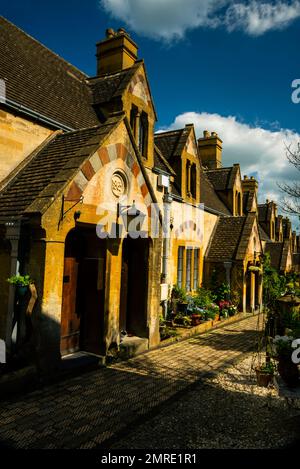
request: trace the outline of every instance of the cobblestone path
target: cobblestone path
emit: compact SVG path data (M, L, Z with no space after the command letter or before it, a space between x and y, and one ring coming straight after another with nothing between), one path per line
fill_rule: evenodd
M120 363L85 374L8 401L0 402L0 445L14 448L95 448L106 445L108 441L129 427L139 422L158 409L170 398L174 399L190 385L218 372L239 358L255 345L259 321L258 316L250 316L245 319L148 353Z

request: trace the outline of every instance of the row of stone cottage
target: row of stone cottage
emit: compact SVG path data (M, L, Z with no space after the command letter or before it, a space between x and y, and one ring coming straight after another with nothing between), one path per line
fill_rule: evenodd
M282 272L298 268L298 240L288 219L278 215L275 202L257 203L258 184L254 178L242 177L239 164L222 167L222 141L216 133L206 131L197 141L193 124L187 124L185 128L154 134L157 118L143 59L138 61L136 44L124 30L107 30L105 39L97 44L97 76L89 77L68 63L4 18L0 18L0 77L7 93L0 103L0 333L10 351L17 308L15 289L7 283L7 278L18 273L29 274L34 281L37 297L31 318L36 336L36 345L42 367L55 362L63 355L79 350L104 355L113 344L118 346L122 329L144 341L147 348L159 344L159 316L164 311L173 285L177 284L191 293L210 281L213 271L240 293L240 310L252 311L262 305L262 276L248 268L258 263L263 252L270 251L273 265Z

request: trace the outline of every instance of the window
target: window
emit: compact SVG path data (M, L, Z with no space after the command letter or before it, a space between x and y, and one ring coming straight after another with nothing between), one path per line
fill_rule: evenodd
M186 289L187 291L191 291L191 273L192 263L192 256L193 250L189 248L186 252Z
M193 198L196 199L197 185L197 173L196 164L192 164L191 167L191 186L190 191Z
M241 197L241 193L239 191L237 194L237 215L240 216L242 215Z
M138 108L134 105L133 104L131 109L130 116L130 125L133 133L136 138L136 122L137 120Z
M145 157L147 157L148 137L148 117L146 113L142 112L140 117L139 128L138 144L140 153Z
M180 288L184 287L183 286L183 265L184 247L179 247L178 250L178 257L177 276L177 283Z
M190 195L190 166L190 161L187 161L186 164L186 194L188 198Z
M200 275L199 274L200 248L184 247L179 247L178 250L177 276L177 285L181 288L185 288L188 292L193 290L197 290L199 286ZM184 276L184 271L185 273L185 279Z
M196 291L199 285L199 258L200 250L201 249L198 248L194 249L194 262L193 281L193 289Z

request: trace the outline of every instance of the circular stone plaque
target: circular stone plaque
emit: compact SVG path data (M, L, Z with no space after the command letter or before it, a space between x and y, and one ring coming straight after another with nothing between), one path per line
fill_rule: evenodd
M120 197L125 194L126 190L126 183L125 179L121 173L117 172L115 173L114 173L112 177L112 181L111 186L113 194L117 197Z

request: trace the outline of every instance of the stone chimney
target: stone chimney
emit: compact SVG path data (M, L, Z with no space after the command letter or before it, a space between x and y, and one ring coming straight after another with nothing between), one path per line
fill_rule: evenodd
M252 176L249 179L249 177L245 175L243 181L242 179L242 184L243 192L246 193L246 192L255 193L257 196L258 188L258 183L256 179Z
M112 28L106 30L106 38L98 43L97 44L97 75L99 76L120 71L124 69L129 68L136 62L138 48L134 41L130 37L128 33L121 27L116 33Z
M217 136L219 135L215 132L210 133L206 129L203 133L203 137L198 139L198 148L201 160L203 166L209 169L216 169L222 167L222 140Z

